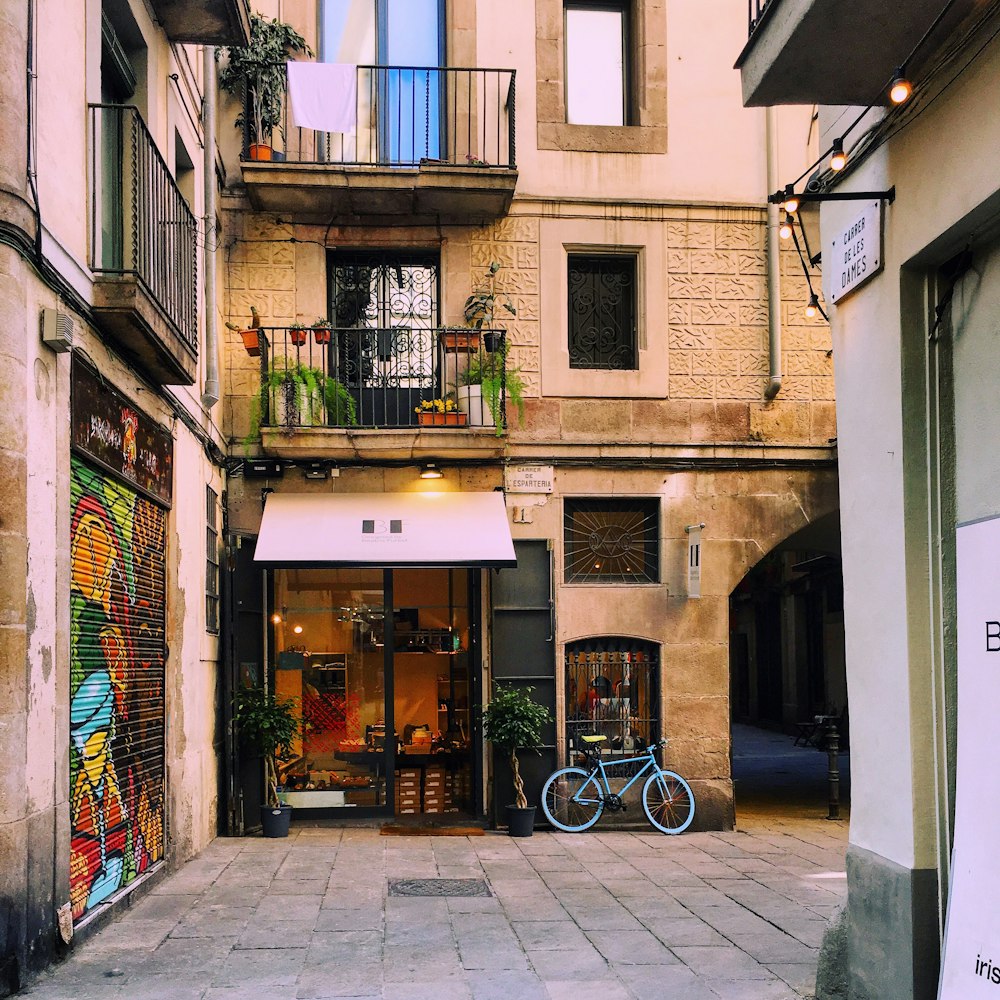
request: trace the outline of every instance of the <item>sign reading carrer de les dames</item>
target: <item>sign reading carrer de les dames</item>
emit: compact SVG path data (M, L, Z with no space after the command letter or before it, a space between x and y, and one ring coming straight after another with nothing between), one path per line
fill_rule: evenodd
M882 266L882 201L873 201L865 204L864 210L833 238L829 264L824 253L824 267L829 269L831 285L831 300L835 304L879 272Z
M957 746L955 824L952 868L940 1000L970 1000L1000 997L1000 867L997 863L997 831L1000 827L1000 776L995 759L996 720L1000 714L1000 558L1000 516L959 526L956 533L957 579Z

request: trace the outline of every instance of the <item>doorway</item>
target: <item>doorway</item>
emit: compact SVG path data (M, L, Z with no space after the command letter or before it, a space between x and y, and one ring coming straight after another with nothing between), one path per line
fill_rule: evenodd
M294 700L301 722L300 734L279 769L283 800L312 815L480 814L481 778L473 751L479 740L473 708L480 696L480 662L477 621L479 572L465 569L425 569L328 568L322 569L274 569L271 589L269 675L277 698Z

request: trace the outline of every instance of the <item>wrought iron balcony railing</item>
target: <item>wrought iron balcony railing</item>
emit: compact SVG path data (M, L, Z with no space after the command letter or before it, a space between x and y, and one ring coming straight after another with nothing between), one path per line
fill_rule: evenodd
M307 328L264 328L242 334L251 354L260 353L261 388L253 409L261 426L280 428L290 433L307 427L406 428L421 426L487 427L501 434L506 425L506 348L504 331L457 328L354 328L313 327Z
M515 169L515 71L511 69L358 65L355 127L349 132L324 132L296 126L290 116L287 92L276 99L281 109L255 106L256 90L252 76L245 80L244 159L281 159L297 163L326 163L357 166L418 166L424 164ZM277 111L272 129L261 118L271 110Z
M134 106L90 105L91 246L90 265L93 273L109 275L135 276L193 352L197 353L197 222L155 144L138 110Z
M773 7L777 6L779 0L748 0L748 37L752 36L766 14L768 14Z

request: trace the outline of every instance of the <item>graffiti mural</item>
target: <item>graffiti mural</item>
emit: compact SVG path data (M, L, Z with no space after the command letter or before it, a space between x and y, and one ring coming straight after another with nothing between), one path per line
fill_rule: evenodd
M73 457L71 465L71 497L70 775L71 815L70 887L73 916L77 920L163 858L164 741L165 511L131 489Z

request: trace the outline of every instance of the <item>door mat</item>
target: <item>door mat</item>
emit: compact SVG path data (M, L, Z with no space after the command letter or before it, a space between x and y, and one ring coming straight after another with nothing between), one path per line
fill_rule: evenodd
M389 880L388 896L422 897L488 897L492 895L485 879L464 879L428 878L426 879L411 879Z
M482 827L468 826L422 826L393 824L384 824L381 828L381 836L408 836L467 837L477 837L485 835L485 831Z

